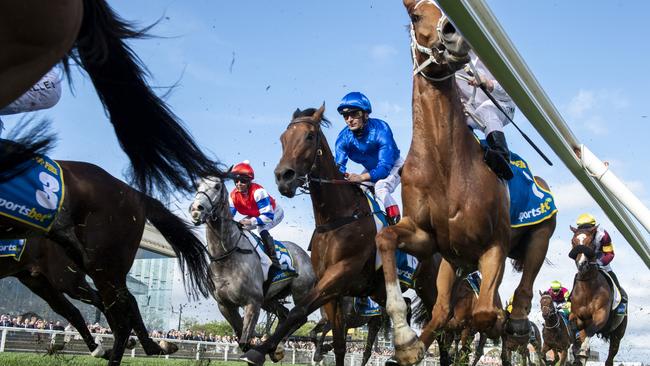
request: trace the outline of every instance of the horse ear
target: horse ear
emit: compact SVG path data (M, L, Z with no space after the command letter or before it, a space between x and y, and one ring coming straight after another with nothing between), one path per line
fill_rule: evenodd
M314 113L313 118L316 121L321 121L323 117L325 109L325 102L323 102L323 103L319 109Z
M539 292L540 296L543 296L544 295L544 291L543 293L540 289Z
M292 119L295 119L301 112L302 111L298 108L297 107L292 116Z
M411 10L415 5L417 1L418 0L403 0L403 3L409 13L410 13Z
M590 231L592 232L596 232L598 230L599 226L600 225L596 225L592 227Z
M571 225L570 224L570 228L573 233L576 233L577 229L578 228L576 228Z

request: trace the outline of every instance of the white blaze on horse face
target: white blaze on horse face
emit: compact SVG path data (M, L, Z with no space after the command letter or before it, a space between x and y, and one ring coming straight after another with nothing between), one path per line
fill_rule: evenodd
M585 240L587 237L587 235L583 233L580 234L576 236L576 238L578 241L579 245L585 245Z
M583 233L576 235L577 242L578 240L578 245L585 245L585 241L587 237L587 235ZM583 264L588 260L585 255L584 256L581 252L576 258L577 262L578 267L579 266Z

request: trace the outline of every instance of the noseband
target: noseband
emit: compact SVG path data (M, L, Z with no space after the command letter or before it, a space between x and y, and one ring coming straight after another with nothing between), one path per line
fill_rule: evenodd
M429 76L424 73L425 68L432 64L442 65L441 60L445 50L437 47L433 48L429 48L418 43L413 23L411 22L410 27L411 45L412 57L414 65L413 75L419 74L429 81L438 82L446 80L454 76L456 72L453 72L448 75L438 78ZM439 40L443 38L442 28L448 21L448 17L443 13L436 26L436 30ZM421 64L419 64L417 58L417 51L428 56L428 58ZM437 4L430 0L421 0L414 6L413 10L417 9L418 6L423 3L430 3L439 8Z
M551 297L551 305L543 305L542 308L542 314L544 314L544 308L549 308L552 310L548 313L549 319L550 321L551 317L551 316L555 316L556 320L555 324L551 326L547 326L546 323L546 317L545 319L544 326L546 329L550 329L557 328L559 327L560 317L560 316L554 302Z

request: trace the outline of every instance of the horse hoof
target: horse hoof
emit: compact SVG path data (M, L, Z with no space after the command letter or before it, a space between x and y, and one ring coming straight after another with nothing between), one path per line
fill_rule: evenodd
M332 344L324 344L321 348L322 355L323 354L325 354L331 351L333 348Z
M284 346L281 344L276 347L276 348L274 352L269 355L270 359L275 363L276 363L284 359L285 355L285 353Z
M169 355L173 354L178 351L178 347L176 344L163 340L162 339L159 343L160 348L162 349L165 355Z
M244 361L251 365L257 365L255 366L263 365L265 361L265 355L258 351L254 349L252 349L244 353L241 357L240 355L240 360Z
M425 349L424 344L415 336L411 341L406 343L406 344L395 347L395 354L394 358L400 366L413 365L419 363L424 357Z
M110 352L104 350L102 346L101 345L97 345L97 347L91 352L91 356L95 358L100 358L109 359L104 357Z
M321 362L324 358L323 354L315 354L313 358L313 362L316 363L317 363Z
M126 349L131 350L137 345L137 340L134 338L129 338L126 345Z

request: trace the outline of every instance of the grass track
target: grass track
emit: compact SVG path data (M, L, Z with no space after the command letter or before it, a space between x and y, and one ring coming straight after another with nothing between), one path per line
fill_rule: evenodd
M0 354L0 365L5 366L104 366L108 363L105 360L93 358L89 356L81 355L67 355L49 356L41 354L4 352ZM213 361L209 362L206 360L201 361L189 360L168 359L152 357L139 357L133 358L126 356L122 360L122 365L137 366L231 366L244 366L246 363L233 361L226 362L222 361Z

